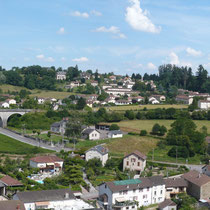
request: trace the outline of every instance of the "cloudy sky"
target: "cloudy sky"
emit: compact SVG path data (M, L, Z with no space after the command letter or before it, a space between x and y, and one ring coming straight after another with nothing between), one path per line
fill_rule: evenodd
M79 68L83 70L91 69L93 70L97 69L101 72L108 72L112 71L118 74L130 74L133 72L142 74L146 72L151 73L157 73L159 65L166 63L191 66L195 71L199 64L203 64L208 69L210 69L210 38L210 0L204 0L99 0L0 0L0 6L1 10L0 17L0 65L6 68L10 68L13 66L26 66L36 64L46 66L66 67L78 64Z

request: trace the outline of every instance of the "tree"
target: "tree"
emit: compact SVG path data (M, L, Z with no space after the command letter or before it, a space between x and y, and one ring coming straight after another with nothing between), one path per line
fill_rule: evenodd
M180 193L182 194L177 194L177 198L173 199L173 200L177 205L178 209L183 210L194 210L195 208L196 203L197 203L196 199L190 196L185 193Z
M147 131L145 130L141 130L140 132L140 136L146 136L147 135Z
M76 108L79 110L85 109L84 108L86 105L86 101L82 96L77 102Z
M6 81L6 77L2 71L0 71L0 85L4 84Z
M159 130L159 134L160 136L164 136L167 131L167 128L166 127L162 125Z
M152 132L151 133L155 135L158 135L160 130L160 126L157 122L156 125L155 123L152 129Z
M133 111L131 110L126 110L125 115L125 117L129 119L129 120L133 120L135 117L135 115Z
M112 124L109 129L110 130L119 130L120 129L118 125L116 124Z

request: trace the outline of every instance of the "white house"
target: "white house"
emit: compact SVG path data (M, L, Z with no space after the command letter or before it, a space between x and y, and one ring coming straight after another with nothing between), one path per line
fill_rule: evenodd
M198 107L201 109L205 109L206 110L210 109L210 101L208 100L199 100L198 103Z
M163 178L159 176L153 176L155 177L145 178L142 177L138 179L134 179L118 181L108 182L104 183L99 186L99 199L101 203L105 208L106 209L111 209L109 210L116 209L137 209L136 201L137 203L138 201L139 206L147 206L149 205L163 202L165 198L165 184Z
M47 173L51 172L58 173L62 171L63 165L64 160L56 156L37 156L30 159L30 167L35 168L39 168L41 173Z
M7 102L11 105L16 105L16 100L14 99L7 99L6 102Z
M98 145L90 149L85 152L85 160L87 161L91 159L98 158L96 159L100 159L100 162L101 160L103 166L105 165L107 160L108 160L108 149L105 148L100 145Z
M140 152L136 150L136 151L133 152L127 155L123 158L123 170L127 170L125 169L132 171L136 171L137 174L139 174L143 171L146 166L146 159L147 157L145 155Z
M33 191L19 192L13 196L13 200L19 200L23 202L26 209L27 210L47 209L60 210L67 210L72 209L70 210L87 209L94 209L94 207L80 199L76 199L77 195L82 194L80 193L71 191L70 189L58 189L56 190L51 190Z
M39 104L44 104L46 99L44 98L37 98L38 105Z
M95 87L98 86L98 81L91 81L91 83L90 84Z
M82 138L92 140L99 140L100 138L100 132L98 130L90 128L88 128L82 131Z
M115 105L128 105L133 103L127 100L117 100L115 103Z
M149 96L149 102L153 104L159 104L160 103L155 97L151 96L150 98Z
M0 107L5 108L9 108L10 106L8 102L1 102L0 105Z
M123 136L123 135L122 131L118 130L111 130L113 131L109 131L108 134L108 138L122 138Z
M210 176L210 165L206 165L202 167L202 173L208 176Z
M163 95L152 95L152 97L153 97L159 101L164 102L162 101L166 101L166 97Z
M191 105L193 101L193 98L186 95L178 95L177 94L176 99L177 102L189 105Z
M57 71L56 78L58 80L66 80L66 72L64 71L59 71L58 73Z

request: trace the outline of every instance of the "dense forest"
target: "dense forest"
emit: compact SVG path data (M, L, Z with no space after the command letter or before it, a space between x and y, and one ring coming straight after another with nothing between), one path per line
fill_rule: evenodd
M42 67L38 65L33 65L35 66L21 67L23 68L15 67L9 70L4 69L0 66L0 84L8 84L17 86L21 86L25 87L29 89L39 89L56 90L56 72L64 70L66 71L67 81L73 81L77 79L81 79L81 82L84 83L84 79L80 78L80 73L82 72L77 65L74 67L68 67L67 69L57 68L57 69L53 66L48 68L46 67ZM180 67L170 64L165 65L161 65L159 68L159 74L150 74L145 73L143 77L144 81L153 80L156 84L159 92L172 90L175 88L179 88L189 90L189 91L206 92L210 93L210 77L207 70L201 65L198 68L195 75L190 67ZM150 85L145 85L140 83L142 76L139 74L132 74L132 79L137 81L134 87L135 90L146 91L150 91L151 89ZM108 78L109 75L113 75L113 72L106 74L99 74L97 70L94 74L92 70L86 70L91 75L93 79L97 80L100 84L104 78Z

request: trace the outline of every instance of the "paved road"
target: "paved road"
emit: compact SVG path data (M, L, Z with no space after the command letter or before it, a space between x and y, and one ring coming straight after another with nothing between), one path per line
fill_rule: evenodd
M183 165L187 167L187 168L191 170L195 170L199 172L202 172L202 168L204 165L203 164L199 165L188 164L180 163L173 163L169 162L157 161L153 161L151 162L160 163L174 165L183 166Z
M0 133L12 138L21 142L32 145L33 146L38 146L42 148L52 150L58 152L61 150L70 151L72 150L68 148L66 148L55 146L51 146L42 142L39 143L38 141L34 140L31 139L20 135L6 129L0 128Z

